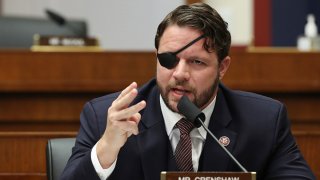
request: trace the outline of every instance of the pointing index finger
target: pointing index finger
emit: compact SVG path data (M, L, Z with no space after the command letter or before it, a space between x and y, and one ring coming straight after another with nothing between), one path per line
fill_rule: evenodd
M121 98L130 92L132 89L137 88L137 83L135 82L133 82L123 90L120 94L117 99Z

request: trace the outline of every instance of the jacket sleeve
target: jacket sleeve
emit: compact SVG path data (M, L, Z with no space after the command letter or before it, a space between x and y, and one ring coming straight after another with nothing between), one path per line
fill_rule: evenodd
M266 172L265 179L271 179L292 180L305 179L312 180L316 179L311 170L308 166L299 149L291 132L290 128L290 124L287 116L287 112L285 107L283 104L280 108L277 120L275 126L275 133L273 137L274 145L273 150L270 161L268 163L267 167L268 167Z
M93 147L100 138L100 134L98 126L97 117L95 112L90 102L87 102L80 116L80 128L77 136L75 145L72 150L72 154L61 176L61 180L76 180L81 179L100 180L93 166L91 159L91 151Z

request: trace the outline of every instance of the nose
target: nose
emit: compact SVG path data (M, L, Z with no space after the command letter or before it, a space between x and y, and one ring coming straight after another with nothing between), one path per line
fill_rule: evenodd
M175 79L180 80L189 80L190 76L189 67L187 61L184 59L180 58L179 62L178 63L174 69L173 76Z

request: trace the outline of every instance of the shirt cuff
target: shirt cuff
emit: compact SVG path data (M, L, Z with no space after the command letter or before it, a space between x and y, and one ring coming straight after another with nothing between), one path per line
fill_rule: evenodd
M110 176L113 171L115 167L116 163L117 160L114 161L112 165L108 168L107 169L103 169L99 161L97 156L96 149L97 144L94 144L96 145L92 148L91 155L91 160L93 164L95 170L101 180L105 180Z

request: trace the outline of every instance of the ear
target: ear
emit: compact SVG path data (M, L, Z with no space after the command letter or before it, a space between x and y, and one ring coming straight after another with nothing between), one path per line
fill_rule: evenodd
M226 56L221 62L219 66L219 79L221 80L224 76L228 69L231 62L231 58L228 56Z

